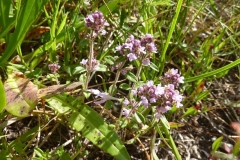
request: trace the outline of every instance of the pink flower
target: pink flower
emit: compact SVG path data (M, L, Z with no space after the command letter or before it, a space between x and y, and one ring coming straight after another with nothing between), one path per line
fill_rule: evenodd
M156 88L155 94L158 96L160 96L164 94L164 87L161 86L161 84L158 84Z
M142 60L142 62L145 66L149 66L150 65L150 61L149 58L146 58Z
M104 18L103 14L101 12L97 11L96 10L93 14L87 15L87 17L85 19L85 26L93 30L93 32L94 30L96 34L100 33L104 35L105 33L106 35L106 31L104 29L105 26L109 26L109 25L105 19Z
M124 101L122 103L124 107L128 106L129 104L130 103L128 99L124 99Z
M123 108L122 115L126 116L127 117L131 116L130 115L131 110L129 109Z
M127 56L130 62L137 59L136 55L132 53L129 53Z
M48 66L50 71L53 73L55 73L59 70L61 66L56 64L49 64Z
M147 108L149 104L148 103L148 99L146 97L142 96L141 97L141 101L140 101L142 105L143 103L144 107L146 107Z
M145 37L144 36L141 40L141 45L144 46L146 51L152 53L156 53L157 52L157 48L156 48L153 40L153 36L150 34L146 34Z
M160 79L164 82L162 83L168 84L172 84L176 86L179 86L179 83L184 83L184 78L182 75L181 77L179 73L178 75L178 69L172 69L174 68L170 69L165 73L164 77L163 77Z
M85 65L87 65L88 59L82 59L82 62L81 60L80 64Z
M91 70L94 71L98 70L99 68L99 61L94 58L92 60L92 66ZM89 69L89 63L88 59L81 59L83 60L79 63L82 64L84 66L85 66L86 69Z

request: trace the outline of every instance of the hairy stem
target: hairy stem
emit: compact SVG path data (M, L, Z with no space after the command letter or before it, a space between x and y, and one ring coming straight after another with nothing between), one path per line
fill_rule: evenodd
M89 63L87 70L87 75L85 85L85 90L89 89L88 88L89 79L92 71L92 61L94 54L94 42L93 33L95 32L91 31L89 41L90 39L90 49L89 54L88 65Z
M110 94L111 95L113 95L114 89L116 85L116 83L117 83L120 76L121 71L123 67L127 60L127 59L123 62L122 62L120 67L118 68L115 79L113 83L112 88Z

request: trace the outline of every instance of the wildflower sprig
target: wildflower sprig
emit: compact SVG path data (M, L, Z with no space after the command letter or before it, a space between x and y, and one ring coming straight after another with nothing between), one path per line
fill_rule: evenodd
M164 76L159 79L165 80L164 81L164 83L155 85L153 81L149 81L145 83L140 87L136 88L131 91L135 99L138 103L138 107L142 105L143 106L147 108L152 106L155 112L154 114L155 118L160 119L163 114L168 111L174 106L178 108L183 106L181 102L183 100L183 96L180 93L180 92L175 88L179 86L179 83L184 83L184 77L180 76L177 69L170 69L166 72ZM130 106L130 109L125 108L123 111L123 115L129 116L129 113L135 113L130 111L131 110L136 110L136 105L132 106ZM126 107L130 104L128 99L123 100L123 106Z
M88 59L81 59L83 60L79 63L86 67L87 71L86 81L85 86L85 90L89 89L88 88L88 84L90 80L90 76L92 72L98 70L99 68L99 64L100 64L98 60L94 58L94 38L98 35L102 35L106 34L106 30L105 32L104 27L109 25L105 19L102 13L98 11L96 11L92 14L89 14L85 19L85 26L91 30L89 37L90 45L89 55Z
M59 84L57 73L58 71L61 67L60 65L53 63L48 65L48 69L51 71L55 78L57 84Z
M140 39L142 40L136 39L135 39L133 35L130 35L125 42L125 43L116 47L116 51L119 51L121 55L122 55L125 57L125 61L123 63L122 61L120 67L119 67L116 75L117 75L114 82L113 87L114 88L119 77L120 73L125 74L129 71L129 67L127 68L123 68L123 67L127 61L131 62L137 60L139 60L140 64L137 71L136 76L138 80L138 78L142 69L142 65L149 66L150 64L150 57L152 53L156 53L157 50L153 39L153 36L149 34L146 34L145 36ZM132 69L132 65L131 67L130 71Z
M61 66L56 64L49 64L48 67L50 71L54 74L61 68Z
M169 69L163 76L159 78L159 82L155 84L154 80L148 80L140 86L136 87L137 82L139 82L140 76L143 66L150 66L152 69L154 65L151 61L151 58L154 53L157 53L157 49L154 42L154 37L150 34L145 34L142 38L138 39L131 35L126 39L125 43L116 47L116 54L120 52L120 56L115 55L113 59L115 63L111 64L110 69L112 71L116 70L115 79L108 92L102 92L97 89L88 89L88 84L92 73L92 75L99 69L100 61L95 58L93 53L94 49L94 40L97 36L106 34L104 27L109 25L104 18L102 12L97 11L92 14L88 15L85 20L85 26L90 29L89 39L90 45L90 50L88 59L82 59L80 63L82 65L86 68L87 72L86 81L84 90L89 92L99 99L94 101L95 104L100 105L106 103L108 101L116 101L121 102L122 106L118 121L115 126L115 131L118 131L122 117L125 116L124 120L135 120L139 123L143 123L137 119L139 119L138 113L141 113L142 109L148 110L153 112L147 112L147 114L152 113L150 126L146 125L149 130L152 126L154 130L157 122L163 121L165 113L174 107L179 108L183 106L182 102L183 98L178 89L180 83L184 83L184 78L179 74L177 69ZM126 97L120 97L118 98L114 95L117 83L122 72L123 75L130 74L128 75L134 74L133 79L130 78L133 83L129 84L131 89ZM132 71L133 67L137 68L136 74L132 73L126 73ZM166 131L170 129L166 127ZM137 64L132 62L137 61ZM172 143L173 147L174 143Z
M85 19L85 26L91 29L91 30L95 32L95 34L102 34L102 35L106 34L106 31L104 29L105 26L109 26L109 24L104 18L103 14L101 13L102 12L96 11L92 14L87 15L87 17Z
M140 60L140 62L147 66L150 64L150 61L148 57L150 53L156 53L157 49L156 48L153 40L153 36L149 34L146 34L141 40L135 39L133 35L130 35L129 37L123 45L116 47L116 50L120 52L120 54L121 54L127 57L130 62L134 61L135 60Z

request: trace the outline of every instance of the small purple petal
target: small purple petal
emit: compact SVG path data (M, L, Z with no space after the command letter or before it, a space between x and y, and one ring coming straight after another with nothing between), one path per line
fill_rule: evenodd
M136 55L132 53L130 53L126 56L128 57L130 62L137 59Z
M87 90L93 94L97 95L101 92L99 90L95 89L89 89Z
M130 103L128 99L124 99L124 101L122 103L124 107L128 106L129 104Z
M140 101L142 105L143 103L144 107L148 107L148 99L146 97L142 96L141 99L141 101Z
M150 61L149 58L146 58L142 60L142 62L145 66L149 66L150 65Z
M122 115L126 116L127 117L131 116L130 115L130 111L132 110L124 108L123 109Z

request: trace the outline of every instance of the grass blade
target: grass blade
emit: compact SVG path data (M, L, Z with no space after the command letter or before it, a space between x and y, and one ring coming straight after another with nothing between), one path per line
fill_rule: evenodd
M210 72L205 73L194 77L187 78L183 81L188 82L196 81L197 80L206 78L217 74L223 72L232 68L235 66L239 65L240 63L240 59L237 60L225 66Z
M0 79L0 102L1 100L0 107L0 114L2 112L6 105L6 95L4 87L2 82Z
M177 6L176 10L176 14L174 16L173 21L172 21L170 30L168 34L167 40L166 41L166 45L165 43L164 48L160 58L160 62L162 63L158 63L160 64L158 65L163 64L165 63L165 57L170 41L172 37L172 35L176 25L178 19L179 13L180 12L183 1L184 0L179 0ZM160 67L160 76L161 74L164 66L163 65L161 66L157 66Z
M13 53L17 47L17 46L21 44L27 32L31 26L31 25L36 19L36 18L39 14L47 1L43 0L42 1L34 0L27 0L29 1L24 1L18 14L17 21L18 22L15 30L12 37L11 38L8 45L7 46L6 50L3 55L0 59L0 65L3 65L10 57Z

